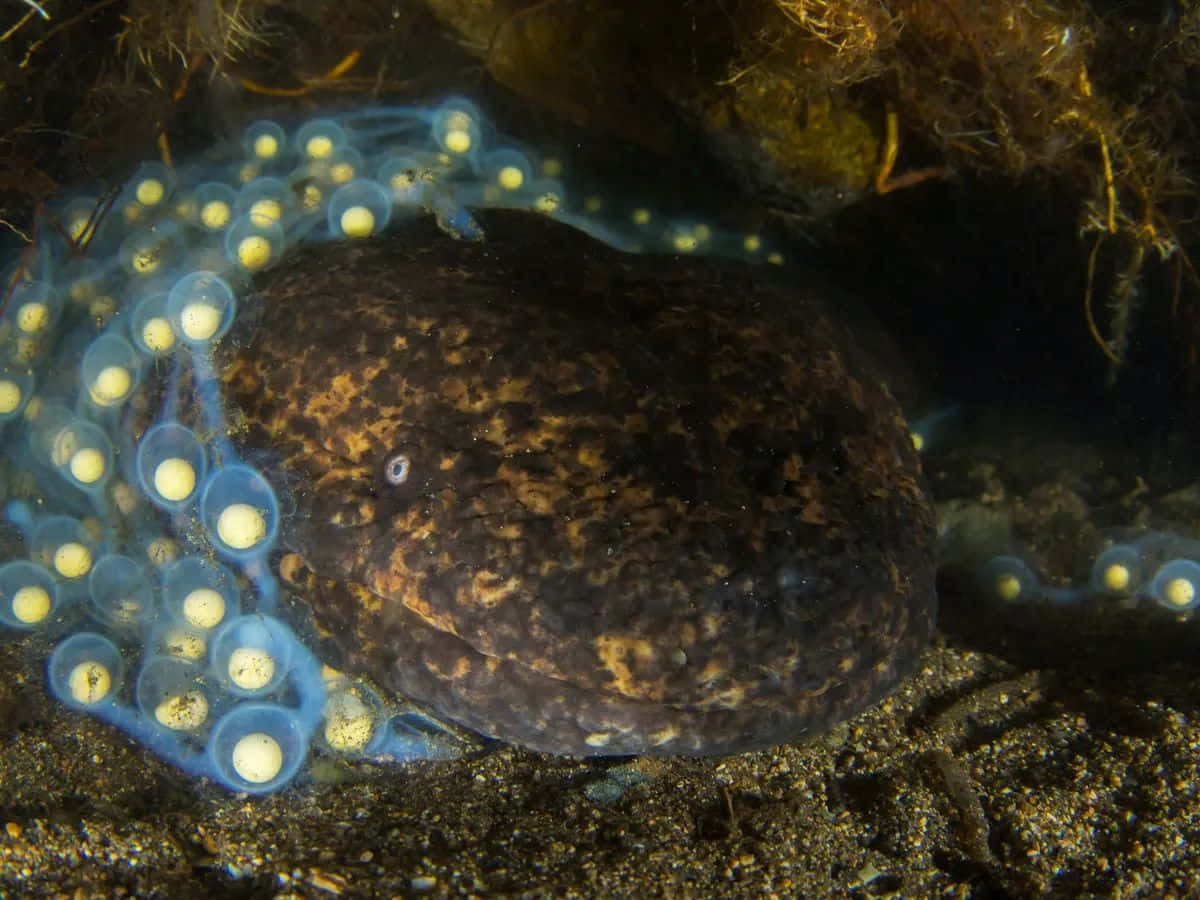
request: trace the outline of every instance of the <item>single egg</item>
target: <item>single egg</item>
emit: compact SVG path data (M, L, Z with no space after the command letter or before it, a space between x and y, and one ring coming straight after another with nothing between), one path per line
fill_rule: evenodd
M80 705L93 705L108 696L112 686L112 678L108 668L96 661L85 661L77 664L72 670L68 679L68 687L71 697Z
M155 708L154 717L161 725L172 730L190 731L200 727L208 719L209 707L205 694L198 690L189 690L180 694L167 697Z
M227 667L229 676L232 682L244 691L256 691L265 688L274 678L276 666L274 658L264 649L255 647L238 647L231 653Z
M39 585L26 585L14 592L12 599L12 611L15 618L22 623L32 625L43 621L49 614L51 607L51 598L49 592Z
M237 741L232 752L232 764L235 772L247 782L258 784L269 782L279 774L283 766L283 753L280 744L271 735L261 732L255 732L246 735Z
M224 543L237 550L247 550L262 541L267 531L266 519L261 511L247 503L234 503L224 508L218 517L217 534Z
M91 551L82 543L72 541L61 544L54 552L53 564L56 571L65 578L71 579L81 577L90 571L92 564L92 558Z
M193 626L202 629L211 629L221 622L225 615L226 603L221 593L211 588L197 588L188 593L184 599L182 606L183 617Z

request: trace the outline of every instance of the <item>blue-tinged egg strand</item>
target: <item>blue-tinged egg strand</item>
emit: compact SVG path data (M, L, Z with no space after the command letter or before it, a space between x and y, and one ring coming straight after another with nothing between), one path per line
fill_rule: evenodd
M250 278L303 241L365 239L408 217L432 213L447 234L468 240L484 236L472 209L524 208L555 218L622 250L717 254L779 264L783 258L758 235L727 232L698 219L663 220L646 205L569 195L560 160L542 157L493 130L472 102L455 96L434 107L371 107L307 121L290 135L277 122L254 122L238 141L177 169L147 161L115 194L69 197L39 219L36 239L6 272L4 316L0 323L0 427L11 476L37 480L5 508L5 518L23 534L28 557L0 563L0 626L17 631L41 630L59 639L48 660L49 688L61 702L115 725L181 770L247 793L274 792L296 777L313 742L332 752L404 759L442 756L451 751L423 728L409 728L370 686L326 669L277 610L278 584L267 563L280 527L280 506L269 478L243 459L232 444L211 348L231 327ZM127 424L158 382L164 383L156 420L135 439Z
M1028 604L1062 606L1109 605L1121 607L1143 607L1170 615L1187 615L1200 606L1200 542L1169 532L1148 532L1114 542L1096 557L1086 583L1072 586L1055 586L1044 583L1023 559L1014 555L998 555L986 562L978 572L978 586L984 599L998 605L1007 606Z
M1148 613L1187 618L1200 606L1200 541L1169 531L1153 530L1134 532L1127 530L1112 533L1105 548L1092 560L1090 571L1067 586L1047 583L1015 549L992 556L974 568L974 583L980 597L993 607L1048 606L1064 608L1142 608ZM945 430L952 429L963 414L962 405L955 404L932 411L910 423L910 432L917 452L927 452ZM957 565L959 560L942 558L941 563Z

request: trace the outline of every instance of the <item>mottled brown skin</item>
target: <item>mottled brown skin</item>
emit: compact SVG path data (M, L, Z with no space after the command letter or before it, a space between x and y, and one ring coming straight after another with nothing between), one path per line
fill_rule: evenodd
M228 398L242 414L246 444L268 447L290 475L286 542L308 562L283 573L305 591L319 627L344 653L343 662L469 729L540 750L573 755L726 753L767 746L828 726L873 702L911 665L930 634L934 612L931 511L904 421L873 363L833 320L815 289L772 284L760 270L702 260L626 256L535 215L491 215L482 244L450 240L423 223L371 243L305 248L261 279L223 354ZM411 463L405 482L393 486L385 470L399 453Z

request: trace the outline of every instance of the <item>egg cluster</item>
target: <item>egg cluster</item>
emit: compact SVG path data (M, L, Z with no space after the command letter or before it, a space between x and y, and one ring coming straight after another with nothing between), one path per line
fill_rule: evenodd
M281 510L271 479L246 461L230 439L213 348L232 325L253 274L277 263L300 241L364 240L406 217L432 214L445 232L459 239L483 238L471 210L500 207L532 210L578 228L621 250L721 254L780 263L758 235L729 233L695 219L660 220L648 205L611 206L599 195L572 197L559 160L540 157L493 130L471 102L455 96L434 107L373 107L307 121L290 133L274 121L255 122L234 145L222 145L184 167L145 162L123 185L102 195L71 197L39 215L36 238L6 272L0 335L0 427L8 501L3 515L23 538L22 557L0 563L0 626L14 632L42 631L53 645L48 662L49 688L60 701L117 726L180 769L247 793L274 792L296 776L314 742L328 752L407 759L449 753L427 725L388 707L368 684L345 679L323 666L278 610L279 587L267 561L279 533Z
M1114 542L1099 554L1093 562L1086 584L1075 586L1045 585L1026 562L1017 556L1001 555L993 557L982 566L978 574L979 587L985 599L1003 605L1036 603L1063 606L1078 606L1087 603L1107 603L1128 606L1144 605L1175 615L1186 614L1200 606L1200 543L1171 532L1146 532Z

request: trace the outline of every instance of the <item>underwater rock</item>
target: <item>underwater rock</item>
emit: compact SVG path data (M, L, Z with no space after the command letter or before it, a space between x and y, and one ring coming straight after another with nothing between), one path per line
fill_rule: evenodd
M747 266L622 255L571 229L529 214L493 212L484 220L487 242L449 241L426 222L368 242L303 248L279 268L261 274L216 359L237 442L267 452L270 470L285 472L281 545L296 552L282 568L347 670L368 675L437 714L483 734L552 753L579 755L729 753L782 742L846 718L884 694L913 662L930 634L934 616L932 516L905 423L876 366L830 312L823 289L767 280Z

